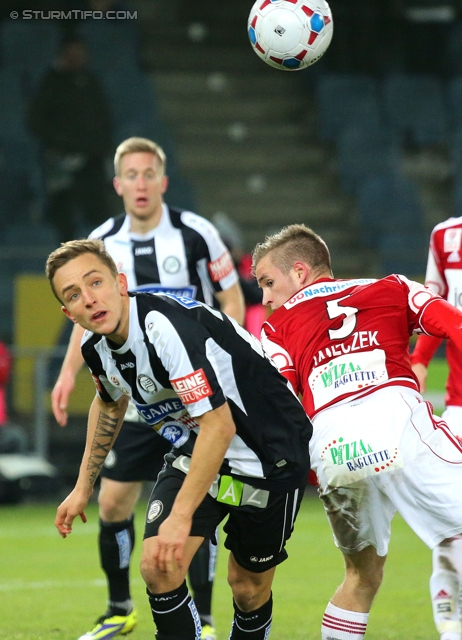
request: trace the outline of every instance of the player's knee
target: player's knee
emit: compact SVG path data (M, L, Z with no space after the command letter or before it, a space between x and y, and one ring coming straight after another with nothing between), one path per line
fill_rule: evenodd
M100 495L98 499L99 511L99 515L101 519L105 522L112 522L124 519L119 516L120 508L115 498L109 493L105 493L104 495Z
M228 582L232 591L234 600L241 611L252 611L260 607L269 599L271 592L271 585L263 574L249 574L249 572L243 573L231 569L228 574Z
M159 574L155 566L154 560L151 554L143 552L141 557L140 568L141 575L147 587L152 594L165 592L163 587L162 580L159 579Z
M133 514L133 506L130 500L121 499L121 496L109 490L101 491L98 497L99 513L100 518L105 522L119 522L127 519Z
M356 567L352 566L348 567L346 572L347 580L353 580L356 584L357 588L368 591L373 595L375 595L380 587L383 579L383 565L374 565L372 562L371 565L367 567Z

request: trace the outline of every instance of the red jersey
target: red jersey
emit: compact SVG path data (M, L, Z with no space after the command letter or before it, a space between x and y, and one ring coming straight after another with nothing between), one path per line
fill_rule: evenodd
M423 332L440 337L451 335L462 345L462 314L429 289L402 276L392 275L379 280L371 279L339 280L323 278L301 290L271 315L262 327L262 342L265 350L281 371L292 383L296 392L302 394L302 402L307 413L311 418L325 408L369 393L384 386L399 385L418 390L418 384L411 368L409 352L409 335Z
M458 309L462 310L462 217L449 219L435 226L431 235L426 275L426 285L439 294ZM462 406L462 352L450 339L446 346L446 355L449 368L449 374L446 385L446 392L445 402L446 406ZM411 358L412 364L421 363L427 366L441 342L440 339L422 336L418 340Z

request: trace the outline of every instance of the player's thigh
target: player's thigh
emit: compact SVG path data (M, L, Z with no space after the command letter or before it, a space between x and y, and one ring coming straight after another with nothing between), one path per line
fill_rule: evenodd
M286 493L259 490L259 502L261 506L229 506L229 515L224 527L224 532L227 536L224 543L225 547L231 551L237 564L247 570L254 573L263 573L283 562L288 556L285 547L286 541L290 538L303 496L304 486Z
M107 458L101 472L101 477L120 482L156 481L159 471L163 468L165 454L171 450L172 444L157 435L153 429L144 423L124 421L121 429L112 449Z
M430 406L423 401L410 405L411 415L408 426L404 432L401 445L404 453L405 467L388 478L381 478L379 488L389 496L402 516L419 537L431 548L443 540L462 533L462 493L459 489L462 485L462 447L444 421L432 415Z
M356 554L370 546L374 547L378 555L383 556L387 555L391 532L391 522L396 511L395 507L386 495L381 493L369 477L345 487L332 487L320 483L318 492L321 499L334 536L334 542L344 555Z
M148 502L146 517L144 539L157 536L158 530L163 521L168 517L172 509L176 497L182 486L186 476L183 472L167 463L159 475ZM218 502L208 494L196 510L193 517L190 535L212 540L216 545L216 531L217 527L227 514L227 506Z
M106 478L102 478L98 497L99 511L101 519L106 522L120 522L130 517L139 498L143 484L142 482L120 482Z

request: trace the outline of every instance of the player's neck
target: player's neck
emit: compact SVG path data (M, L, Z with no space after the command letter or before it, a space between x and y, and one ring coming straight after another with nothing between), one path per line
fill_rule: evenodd
M130 232L140 235L143 235L151 231L159 225L162 215L162 204L148 217L144 218L139 217L129 212L130 222Z

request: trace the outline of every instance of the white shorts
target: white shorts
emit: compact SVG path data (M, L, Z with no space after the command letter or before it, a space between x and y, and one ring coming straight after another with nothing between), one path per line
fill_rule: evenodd
M418 393L404 387L395 386L378 390L363 398L327 409L313 419L314 431L310 446L312 468L318 476L319 490L338 547L346 554L355 553L372 544L380 557L387 554L393 516L397 510L413 530L432 549L441 541L462 532L462 448L443 420L431 414L431 407Z
M442 414L441 418L447 423L452 432L457 435L462 436L462 406L448 406Z

